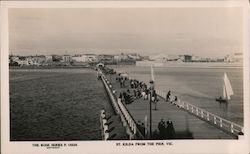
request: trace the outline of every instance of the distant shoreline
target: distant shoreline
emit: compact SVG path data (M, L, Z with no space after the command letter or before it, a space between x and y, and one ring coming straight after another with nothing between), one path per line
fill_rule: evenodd
M171 62L163 63L151 61L147 62L143 61L139 61L136 65L106 65L112 67L117 66L118 68L121 67L150 67L151 65L156 68L209 68L213 69L220 68L229 68L227 69L236 68L243 69L243 63L203 63L191 62L181 63ZM30 69L95 69L95 66L87 65L79 65L77 66L20 66L9 66L9 70L13 70Z
M74 69L85 68L90 68L88 69L93 68L95 67L91 66L20 66L22 67L16 66L9 66L9 69L14 69L12 70L17 69Z
M152 65L156 68L188 68L243 68L243 63L210 63L205 63L189 62L183 63L169 62L165 63L149 62L139 62L141 63L137 63L136 66L141 67L147 67Z

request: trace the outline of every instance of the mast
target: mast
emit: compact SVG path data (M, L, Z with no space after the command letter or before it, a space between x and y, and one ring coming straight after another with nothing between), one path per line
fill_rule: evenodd
M153 66L151 64L151 80L154 81L155 81L154 76Z
M150 101L149 105L151 106L149 107L150 113L149 117L150 116L149 118L150 130L150 132L149 130L150 136L150 140L152 137L152 96L154 88L154 78L153 67L151 64L151 79L149 83L150 83Z

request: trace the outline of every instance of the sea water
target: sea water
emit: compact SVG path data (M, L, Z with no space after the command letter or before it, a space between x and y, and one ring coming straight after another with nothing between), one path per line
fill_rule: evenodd
M233 122L238 124L243 125L243 68L225 67L154 67L155 87L160 90L167 92L170 90L172 94L178 97L178 99L188 102L199 107ZM121 72L127 72L130 78L134 78L146 82L144 83L149 83L151 76L151 72L150 67L134 66L113 66L114 69ZM223 78L224 72L226 72L233 88L234 94L231 98L228 103L220 103L214 100L223 95Z
M18 69L16 70L10 70L10 141L41 141L48 140L46 141L81 140L96 140L101 139L100 123L99 122L100 110L104 108L110 112L112 112L112 108L110 106L109 99L101 81L97 79L96 72L89 69L25 69L27 70Z

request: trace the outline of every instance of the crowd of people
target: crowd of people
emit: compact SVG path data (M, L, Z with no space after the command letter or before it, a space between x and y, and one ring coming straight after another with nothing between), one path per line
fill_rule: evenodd
M131 99L131 95L134 99L142 98L145 100L149 100L150 98L151 93L152 93L152 97L151 98L152 102L156 105L159 100L157 96L156 91L154 90L151 91L151 88L147 86L144 82L136 80L137 79L130 79L126 76L122 76L124 75L120 73L118 73L118 77L116 77L116 81L119 82L120 88L127 88L127 91L124 92L119 95L124 101L125 99L126 104L129 104L128 100ZM172 103L177 102L178 99L177 96L173 96L171 95L171 91L168 91L168 92L166 95L165 101L168 102ZM116 73L114 70L107 67L103 67L102 70L103 71L107 74L112 74ZM126 82L128 82L130 83L126 85ZM131 88L132 90L129 89Z
M153 90L144 83L144 82L136 80L137 79L128 79L128 78L121 75L119 72L118 77L116 77L116 81L119 82L120 87L122 88L126 88L128 89L119 95L121 99L125 101L126 104L130 104L132 102L128 100L131 100L131 96L135 99L144 98L142 99L146 100L150 99L150 96L152 92L152 96L151 98L152 102L156 104L159 101L155 90ZM126 83L127 81L127 85Z
M159 133L159 139L171 139L175 138L175 128L174 130L173 122L170 120L166 121L165 122L162 118L158 125Z
M178 100L177 96L171 97L171 91L167 91L169 92L166 94L166 100L165 98L166 102L167 102L174 103L172 102L177 102Z
M117 74L120 76L116 77L116 81L118 81L120 85L120 88L125 88L126 87L125 82L129 79L127 77L121 76L121 73Z

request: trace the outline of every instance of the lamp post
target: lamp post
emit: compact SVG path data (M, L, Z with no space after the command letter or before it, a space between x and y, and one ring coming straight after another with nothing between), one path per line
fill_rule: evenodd
M149 84L150 82L150 140L152 137L152 96L154 88L154 81L152 80L150 80Z
M109 80L111 84L111 72L109 72L109 74L110 80Z

